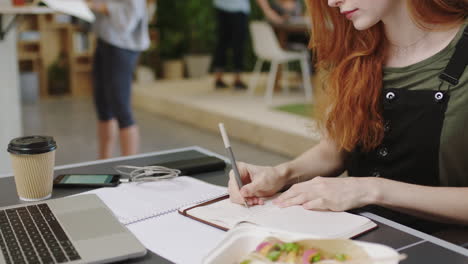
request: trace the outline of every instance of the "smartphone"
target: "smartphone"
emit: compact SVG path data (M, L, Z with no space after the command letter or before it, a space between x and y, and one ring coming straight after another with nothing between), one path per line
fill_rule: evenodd
M114 187L120 184L120 175L116 174L65 174L57 176L54 180L54 187L78 187L91 188L96 187L94 188L103 187Z

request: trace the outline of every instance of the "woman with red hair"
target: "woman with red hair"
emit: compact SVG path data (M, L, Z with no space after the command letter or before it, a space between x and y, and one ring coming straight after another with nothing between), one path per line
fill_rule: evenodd
M262 167L239 162L239 168L244 185L239 191L231 174L229 189L232 202L246 202L251 205L264 204L263 198L273 195L286 187L292 186L273 201L280 207L300 205L307 209L339 211L362 208L426 232L434 233L451 225L468 225L468 136L465 132L468 127L468 73L465 69L468 59L467 1L443 0L309 0L308 4L313 27L311 45L317 58L317 67L323 74L325 100L321 100L319 120L324 132L321 142L292 161L273 167ZM334 177L346 171L350 177Z

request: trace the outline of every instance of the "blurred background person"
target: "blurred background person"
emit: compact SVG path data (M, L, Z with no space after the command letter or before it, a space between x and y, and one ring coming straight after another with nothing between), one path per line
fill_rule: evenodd
M243 90L247 88L246 84L242 81L241 76L244 65L244 55L245 45L249 31L248 26L248 18L251 8L249 0L213 0L216 13L218 27L217 34L217 43L215 51L213 64L215 73L215 89L227 88L228 86L223 80L223 73L225 72L227 52L232 47L234 64L234 81L233 85L235 89ZM268 0L256 0L266 17L273 23L283 23L285 19L273 9Z
M277 14L286 19L289 21L290 20L294 21L294 18L303 18L304 16L304 8L303 1L301 0L277 0L272 2L272 8Z
M94 98L98 119L99 159L111 158L118 136L120 137L121 155L132 155L138 153L139 143L139 131L132 114L131 103L131 88L134 70L140 52L148 48L150 43L148 33L148 19L146 11L146 0L93 0L88 2L89 6L96 16L96 20L94 24L94 29L98 39L94 59L93 73L94 91Z
M279 15L285 19L284 23L295 25L305 25L310 26L309 20L307 19L305 11L305 4L303 0L276 0L271 2L272 9ZM312 50L308 48L310 37L310 29L302 32L297 30L292 32L288 32L286 39L285 48L289 50L296 51L307 52L309 59L308 58L310 73L314 73L315 64L314 60L316 60L312 54Z
M276 0L272 2L272 9L279 15L284 18L286 23L293 24L303 24L308 23L304 13L305 7L303 0ZM296 50L307 50L308 43L310 38L309 34L305 32L289 32L287 38L287 49Z

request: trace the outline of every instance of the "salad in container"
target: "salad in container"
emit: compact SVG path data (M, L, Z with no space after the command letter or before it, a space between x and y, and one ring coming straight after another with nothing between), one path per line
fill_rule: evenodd
M220 263L231 264L397 264L406 257L400 254L392 248L380 244L343 239L339 239L329 238L325 239L277 230L259 226L249 223L241 223L229 231L226 236L204 259L203 264L216 264Z

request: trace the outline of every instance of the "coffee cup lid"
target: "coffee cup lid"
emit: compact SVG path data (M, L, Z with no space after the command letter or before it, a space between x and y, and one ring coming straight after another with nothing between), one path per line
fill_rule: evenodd
M24 137L21 137L11 140L8 146L8 152L19 155L32 154L37 154L46 153L55 150L57 147L57 145L53 138L49 136L28 136Z

